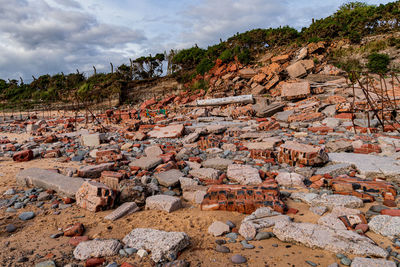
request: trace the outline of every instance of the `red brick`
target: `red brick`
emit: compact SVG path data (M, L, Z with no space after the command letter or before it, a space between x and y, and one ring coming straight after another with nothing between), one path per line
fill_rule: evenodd
M24 162L29 161L33 159L33 151L31 150L23 150L25 151L16 152L13 156L13 160L19 162Z

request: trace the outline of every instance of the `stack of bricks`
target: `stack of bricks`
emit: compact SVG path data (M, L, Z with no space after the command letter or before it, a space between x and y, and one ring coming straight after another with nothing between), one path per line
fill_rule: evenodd
M322 147L311 145L301 144L293 141L289 141L284 144L280 146L278 157L278 163L285 163L291 166L300 166L298 165L312 166L321 165L325 163L329 160L329 156Z
M211 185L201 204L201 210L220 210L235 211L247 214L250 214L260 207L270 207L275 210L282 213L287 211L287 206L280 198L280 193L277 185L273 180L258 186L227 185Z
M77 192L75 196L77 205L82 208L86 209L90 211L95 212L108 209L113 208L116 200L116 195L114 191L109 187L101 183L93 181L87 181L83 183L83 184Z
M270 150L250 150L250 157L253 159L258 159L263 160L267 163L270 163L275 164L275 158L276 156L274 151Z
M214 135L210 135L206 137L200 137L200 139L197 143L197 145L199 149L204 151L208 149L208 148L212 148L216 147L219 148L220 142L220 138Z
M98 151L96 154L96 162L99 163L105 163L118 161L123 159L123 155L119 153L115 150L104 150L102 151Z
M273 120L268 121L262 122L258 125L257 129L260 131L267 131L280 129L280 125L277 121Z
M114 190L119 190L119 182L127 177L125 173L109 171L104 171L101 173L100 182L102 183Z
M379 145L377 144L363 144L362 146L358 148L354 148L354 153L364 154L377 153L381 153L382 151Z
M368 193L380 194L386 198L389 196L393 196L393 198L397 195L397 191L392 184L382 181L376 181L364 180L359 178L355 178L346 176L340 176L333 179L328 180L328 186L331 186L333 191L337 194L352 195L357 196L361 198L366 202L370 202L374 201L374 197Z
M324 116L322 113L318 112L305 112L303 113L290 115L288 119L288 122L312 122L321 120L325 117Z

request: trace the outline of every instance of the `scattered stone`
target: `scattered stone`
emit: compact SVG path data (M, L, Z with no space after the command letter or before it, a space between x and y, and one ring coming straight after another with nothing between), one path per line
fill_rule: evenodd
M258 169L252 167L248 165L243 165L233 164L228 166L227 173L228 178L242 185L257 185L261 183L262 181L260 177Z
M392 238L396 236L400 235L400 217L394 217L387 215L379 215L373 217L368 224L369 228L373 231L384 236L386 236Z
M139 159L137 159L131 162L129 165L131 168L134 167L138 167L143 170L149 170L154 168L160 164L162 163L162 159L159 157L142 157Z
M18 216L20 220L26 221L29 220L33 219L35 217L35 213L33 212L24 212L22 213Z
M224 223L219 221L215 221L210 225L208 229L208 233L209 233L215 236L220 236L224 234L229 232L230 230L230 226Z
M215 249L217 252L224 253L230 253L230 249L228 247L221 245L217 245Z
M284 186L294 187L299 186L304 186L303 180L306 178L301 175L296 173L280 172L275 178L279 185Z
M351 267L396 267L396 263L392 261L390 261L383 259L375 259L369 258L355 257L351 263Z
M115 221L123 217L133 213L139 210L140 209L135 202L125 202L115 210L106 216L104 218L107 220Z
M113 208L115 202L116 196L113 190L105 185L94 181L85 181L74 197L76 198L76 204L80 207L88 210L94 212L99 212L97 211Z
M133 230L128 235L124 237L123 241L127 246L138 249L143 249L150 250L152 259L157 263L166 260L171 261L175 260L179 252L184 249L189 245L189 237L185 233L181 232L167 232L158 230L142 228L137 228Z
M180 199L177 197L170 196L166 195L154 195L156 196L151 196L146 199L146 209L151 210L160 210L168 212L172 212L181 208L182 208L182 204Z
M231 259L232 263L237 264L242 264L247 262L247 259L241 255L237 254L236 254L232 256Z
M159 183L160 184L166 187L171 187L175 186L179 183L179 179L185 175L180 171L176 169L173 169L163 172L160 173L155 176Z
M84 260L88 259L92 257L104 257L117 255L122 246L120 242L116 240L111 239L107 240L92 240L79 243L77 247L75 248L73 253L75 258L79 260Z
M194 169L189 171L189 174L199 179L210 180L218 180L219 176L221 172L218 170L211 168L201 168L199 169Z

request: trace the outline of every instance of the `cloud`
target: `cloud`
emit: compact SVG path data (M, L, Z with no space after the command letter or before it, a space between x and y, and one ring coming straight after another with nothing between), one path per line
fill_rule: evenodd
M20 0L14 1L0 0L0 77L18 78L20 76L30 79L31 74L40 75L40 74L75 71L76 68L87 68L98 64L98 70L102 71L101 66L109 66L110 61L116 60L118 64L127 59L125 50L135 48L135 44L138 50L136 55L131 55L131 57L139 55L139 45L147 40L144 32L140 30L135 30L127 27L102 23L94 16L82 10L60 8L44 0ZM79 4L75 1L61 1L56 1L68 7L78 8Z

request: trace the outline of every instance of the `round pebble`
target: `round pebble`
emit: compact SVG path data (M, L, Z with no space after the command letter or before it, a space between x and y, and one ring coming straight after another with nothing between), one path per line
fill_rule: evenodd
M241 255L237 254L236 254L232 256L231 259L232 263L236 264L240 264L248 262L247 261L247 259Z
M352 262L349 258L345 257L344 257L340 260L341 264L342 264L346 266L350 266Z
M19 215L19 219L25 221L32 219L35 217L35 213L33 212L24 212Z
M230 253L230 249L228 247L220 245L217 245L215 249L217 252L224 253Z
M17 229L15 225L11 224L10 224L6 226L6 231L10 233L15 231Z
M261 240L268 239L272 237L270 233L268 232L259 232L255 237L256 240Z

